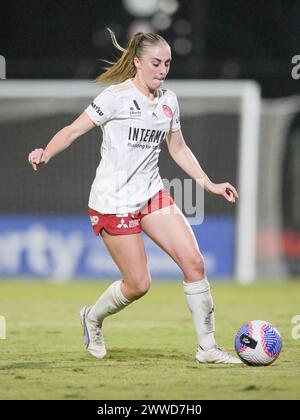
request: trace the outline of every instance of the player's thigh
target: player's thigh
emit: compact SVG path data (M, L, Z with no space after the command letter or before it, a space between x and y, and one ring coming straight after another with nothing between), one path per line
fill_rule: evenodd
M144 284L150 282L150 274L148 266L147 258L141 233L125 235L112 235L103 230L102 231L101 236L114 261L118 267L122 275L123 281L130 286L143 283Z
M180 210L176 205L170 206L144 216L141 223L142 229L155 243L171 256L171 257L180 267L184 271L190 270L190 268L203 265L203 259L193 232L187 220Z

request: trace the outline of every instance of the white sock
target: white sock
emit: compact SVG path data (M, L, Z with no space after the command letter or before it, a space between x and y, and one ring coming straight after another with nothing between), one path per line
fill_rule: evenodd
M198 338L199 345L204 351L214 347L216 344L214 336L214 331L215 327L214 322L214 310L212 297L210 291L210 286L206 277L202 280L191 283L183 282L184 293L185 293L187 304L192 314Z
M130 304L133 301L129 301L123 294L120 287L122 282L119 280L110 285L106 290L99 298L95 304L88 313L88 317L91 321L95 321L102 325L103 320L108 316L114 314L118 312Z

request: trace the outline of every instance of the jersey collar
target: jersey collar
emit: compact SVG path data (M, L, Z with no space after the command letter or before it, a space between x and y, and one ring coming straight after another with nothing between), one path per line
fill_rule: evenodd
M154 100L150 100L147 96L136 87L132 79L129 79L129 81L135 90L139 95L141 97L148 103L154 105L155 105L158 103L160 96L161 98L161 92L159 88L156 92L156 96Z

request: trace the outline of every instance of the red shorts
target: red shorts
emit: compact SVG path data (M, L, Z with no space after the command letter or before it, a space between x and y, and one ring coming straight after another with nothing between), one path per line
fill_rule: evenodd
M155 196L148 200L148 204L141 210L135 213L129 213L124 215L114 214L102 214L93 209L89 208L89 214L95 235L99 235L104 228L108 233L116 235L141 233L141 221L144 216L165 207L170 206L174 203L173 199L165 189L158 192Z

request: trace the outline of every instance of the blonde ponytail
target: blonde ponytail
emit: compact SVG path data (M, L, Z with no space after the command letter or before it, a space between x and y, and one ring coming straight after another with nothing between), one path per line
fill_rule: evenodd
M116 62L104 61L111 66L105 68L105 72L100 75L96 80L101 83L121 83L126 80L135 76L136 72L136 68L134 64L134 57L141 58L145 47L154 45L158 43L163 43L167 44L167 42L164 38L157 34L140 32L133 35L129 41L126 49L120 46L113 31L108 28L112 43L116 49L122 53L121 57Z

